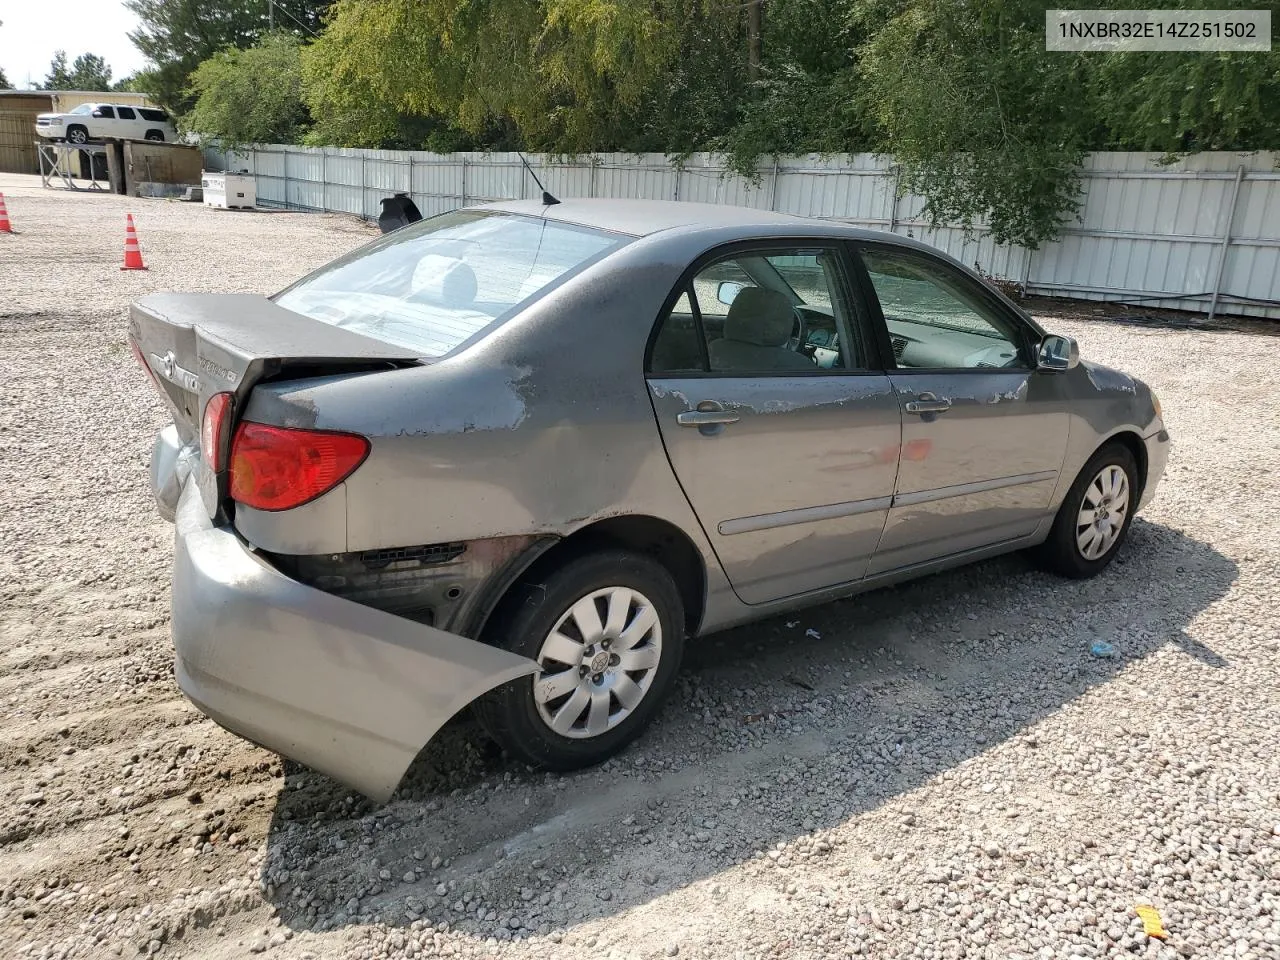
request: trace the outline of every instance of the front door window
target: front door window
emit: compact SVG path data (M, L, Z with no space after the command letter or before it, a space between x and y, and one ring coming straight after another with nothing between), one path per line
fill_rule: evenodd
M862 258L881 306L898 368L954 369L1028 367L1020 332L1002 314L992 309L961 275L943 265L911 253L888 250L866 250Z

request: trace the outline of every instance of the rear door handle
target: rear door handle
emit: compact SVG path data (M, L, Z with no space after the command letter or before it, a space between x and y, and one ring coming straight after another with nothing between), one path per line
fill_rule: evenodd
M697 410L679 413L677 417L678 425L690 427L698 427L712 425L732 424L740 420L739 415L731 411L719 410Z
M920 394L916 400L905 402L904 409L909 413L916 414L939 413L949 410L953 402L948 398L938 398L934 393L926 392Z

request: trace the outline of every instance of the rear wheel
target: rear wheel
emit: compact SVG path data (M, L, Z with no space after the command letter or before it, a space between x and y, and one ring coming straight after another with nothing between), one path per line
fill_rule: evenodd
M145 139L149 141L163 142L165 139L163 132L159 130L148 130L145 135Z
M85 144L88 140L87 128L79 125L72 125L67 130L66 137L69 142L76 144Z
M1046 568L1067 577L1079 579L1094 576L1111 563L1127 536L1137 504L1137 467L1131 451L1124 444L1112 443L1101 448L1083 468L1064 499L1048 538L1038 550L1038 557Z
M666 568L644 555L612 550L580 557L542 579L519 585L495 615L487 640L538 662L541 672L500 687L477 703L478 718L491 736L513 755L533 765L565 771L602 762L634 739L655 716L672 684L682 655L685 620L679 592Z

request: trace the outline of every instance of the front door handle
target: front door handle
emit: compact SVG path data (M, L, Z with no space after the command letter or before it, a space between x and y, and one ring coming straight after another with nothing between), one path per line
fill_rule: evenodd
M676 420L680 426L695 427L729 424L739 421L739 415L733 412L724 410L711 410L702 409L679 413Z
M908 413L919 414L941 413L950 409L952 402L949 398L940 398L929 392L920 393L916 400L906 402L904 408Z

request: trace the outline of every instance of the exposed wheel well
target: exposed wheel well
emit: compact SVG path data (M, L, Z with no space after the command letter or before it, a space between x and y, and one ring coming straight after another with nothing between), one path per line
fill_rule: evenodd
M681 595L689 634L695 634L701 623L705 607L706 573L700 553L685 533L669 522L650 516L631 515L610 518L588 525L551 547L534 562L520 579L525 580L553 567L563 565L569 558L603 548L618 547L651 556L664 566L671 575Z
M1138 489L1135 504L1141 496L1147 480L1147 454L1145 444L1139 435L1131 431L1126 430L1109 437L1102 446L1112 443L1119 443L1127 447L1133 456L1138 469Z

